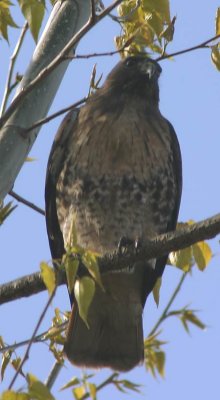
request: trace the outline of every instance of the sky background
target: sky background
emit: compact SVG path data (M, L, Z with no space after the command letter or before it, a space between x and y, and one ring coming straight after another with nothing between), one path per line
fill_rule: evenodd
M220 201L219 168L220 162L219 149L220 74L214 67L210 59L210 50L204 49L161 62L163 72L160 81L160 108L163 115L171 121L178 135L183 159L183 193L179 221L185 221L192 219L198 221L218 213ZM168 342L164 347L166 355L165 378L153 379L144 367L138 367L128 374L121 374L121 378L129 379L142 385L142 395L132 393L128 396L134 400L145 398L150 400L161 399L176 399L181 400L196 398L218 400L220 395L220 374L219 370L220 348L220 268L219 243L217 238L210 242L214 255L213 259L203 274L194 268L192 276L188 276L181 292L172 308L177 309L189 304L194 309L199 310L199 317L207 326L205 332L192 327L188 336L176 318L171 318L163 324L160 339ZM20 204L0 229L0 283L6 282L38 270L40 262L51 258L47 239L44 217ZM190 47L210 38L215 34L215 15L219 2L215 0L209 2L172 0L171 5L171 15L177 17L174 40L167 50L171 52ZM46 166L51 144L61 119L58 119L43 127L29 156L36 158L35 162L25 164L15 183L14 190L24 197L44 208L44 187ZM0 311L0 334L8 345L30 337L48 297L47 292L1 306ZM76 61L70 65L51 108L50 113L69 105L87 95L92 66L97 62L97 72L105 77L118 60L118 56ZM80 54L114 50L113 38L118 32L118 26L107 17L81 41L76 52ZM152 298L148 299L144 313L144 330L146 334L150 331L161 314L181 276L181 272L168 266L164 274L159 309L155 305ZM46 379L54 361L45 344L32 345L30 359L25 363L24 371L34 373L42 382ZM2 40L0 44L0 96L2 97L9 59L19 34L19 30L11 30L9 35L10 47ZM80 370L72 367L67 361L52 391L56 398L65 400L71 398L71 391L59 392L59 388L75 375L80 376ZM55 307L65 310L69 310L69 301L66 287L58 288L57 296L44 321L39 332L48 328ZM31 37L27 36L15 70L22 74L27 66L35 45ZM100 393L99 399L122 399L126 397L111 386ZM4 381L0 386L4 390L13 375L12 368L8 367ZM100 382L109 375L110 371L97 372L96 382ZM17 23L23 25L22 18L16 8L13 12ZM24 380L18 379L15 388L24 387ZM17 350L17 354L22 356L24 348Z

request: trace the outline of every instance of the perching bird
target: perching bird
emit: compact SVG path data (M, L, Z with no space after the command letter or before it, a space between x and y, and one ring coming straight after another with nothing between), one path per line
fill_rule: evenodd
M180 204L182 181L181 155L177 138L173 127L159 112L159 94L158 79L162 69L157 62L143 56L133 56L120 61L108 76L103 86L92 95L78 112L74 111L70 112L61 124L51 151L48 165L46 187L46 215L48 235L53 259L61 259L71 238L73 223L76 229L78 244L84 248L97 252L102 255L116 250L121 238L126 238L127 242L137 240L144 246L148 239L175 229ZM97 286L88 314L89 329L79 315L77 304L72 293L72 311L64 349L69 360L75 365L95 368L106 367L121 371L127 371L143 361L144 355L142 314L146 299L158 278L162 275L166 263L167 257L137 263L124 270L105 273L102 277L104 292Z

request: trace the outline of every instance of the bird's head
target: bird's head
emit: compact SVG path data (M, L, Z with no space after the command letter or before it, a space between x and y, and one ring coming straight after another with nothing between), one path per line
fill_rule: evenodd
M155 61L149 58L143 56L137 55L139 56L131 56L124 59L117 64L113 69L108 76L104 85L104 88L109 89L118 90L119 93L128 93L131 95L137 95L146 97L158 103L159 99L159 94L158 79L162 70L159 64Z

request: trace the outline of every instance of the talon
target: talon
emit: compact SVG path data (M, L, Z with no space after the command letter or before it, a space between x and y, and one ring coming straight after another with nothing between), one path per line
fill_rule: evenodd
M136 254L137 253L139 252L142 247L142 242L138 237L136 240L135 238L134 246Z
M133 246L134 246L134 241L129 238L128 238L124 236L122 236L119 241L118 246L118 250L120 254L124 254L123 253L128 247Z

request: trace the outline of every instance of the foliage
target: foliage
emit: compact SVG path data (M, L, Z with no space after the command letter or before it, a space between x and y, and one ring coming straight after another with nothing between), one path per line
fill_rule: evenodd
M13 202L10 201L9 203L4 206L3 205L1 206L0 204L0 225L4 224L3 223L7 218L15 209L18 206L13 206Z
M168 0L160 0L156 2L152 0L141 0L138 8L136 0L125 0L118 8L118 12L123 30L123 34L116 38L116 44L119 49L127 43L129 44L125 48L124 55L130 54L134 54L142 52L147 52L163 54L168 44L173 38L175 18L171 20L169 2Z

